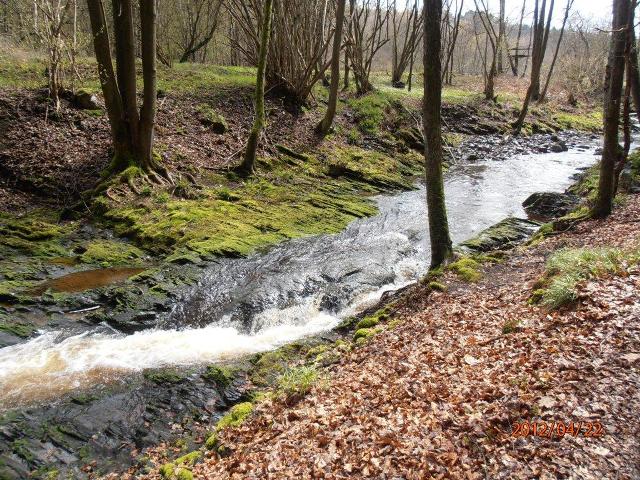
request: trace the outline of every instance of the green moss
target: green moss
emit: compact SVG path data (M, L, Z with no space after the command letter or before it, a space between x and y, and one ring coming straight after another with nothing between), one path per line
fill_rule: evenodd
M198 451L194 451L179 458L172 462L166 463L160 467L159 472L162 477L167 480L191 480L194 478L192 473L190 470L201 457L202 453Z
M305 356L308 358L314 358L326 352L330 349L329 345L323 344L321 344L311 348L307 351Z
M230 409L228 413L219 420L216 426L216 431L218 432L223 429L229 427L233 427L241 425L245 420L253 411L253 404L250 402L244 402L235 405Z
M434 281L432 281L428 283L428 287L433 290L440 291L446 291L447 289L446 285L440 282Z
M504 324L502 328L502 333L505 334L509 334L514 332L518 330L519 326L519 321L514 319L510 319L512 320L507 320Z
M477 261L469 257L463 257L458 260L448 265L448 269L456 273L462 280L469 282L477 282L482 276L480 270L481 266Z
M205 448L208 450L214 450L218 448L219 442L218 436L216 432L212 432L207 438L205 442Z
M220 388L225 388L229 386L232 382L234 377L234 372L231 368L225 367L221 367L213 365L209 365L203 375L204 378L213 382Z
M603 129L602 111L593 111L591 112L584 112L572 113L564 112L556 113L553 118L559 125L563 129L570 129L589 132L599 132Z
M376 328L363 328L356 330L354 334L354 341L358 342L359 340L363 339L367 339L375 335L380 332L380 330Z
M216 111L214 108L207 104L199 104L196 109L199 115L200 121L205 125L209 127L216 133L221 134L225 133L228 129L228 125L226 120L223 115Z
M36 327L30 324L23 323L7 322L0 321L0 330L22 338L27 338L37 331Z
M356 326L356 330L370 328L375 326L379 324L380 321L378 317L373 316L369 316L362 319Z
M85 250L80 257L81 262L89 264L96 264L105 267L120 265L126 265L131 266L140 264L145 255L143 251L136 247L119 241L107 240L96 240L82 246Z
M391 105L391 100L389 96L381 91L375 91L348 101L349 107L353 110L359 127L362 132L366 134L373 135L379 133L382 124L385 118L385 112Z
M76 229L73 223L59 224L57 214L47 211L37 211L23 217L14 217L0 212L0 244L20 252L36 257L66 257L69 253L61 242Z
M159 384L173 384L178 383L184 380L184 375L182 375L176 371L171 369L159 369L161 370L145 371L143 375L146 379Z

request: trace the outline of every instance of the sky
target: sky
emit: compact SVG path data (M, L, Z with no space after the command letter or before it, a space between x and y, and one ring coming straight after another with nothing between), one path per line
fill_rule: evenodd
M574 0L572 11L578 11L584 17L596 19L609 19L611 15L612 0ZM506 16L513 22L518 22L522 6L522 0L506 0ZM567 0L555 0L554 14L552 24L557 27L561 25ZM489 0L489 9L497 14L499 7L499 0ZM531 14L534 4L534 0L527 0L526 10ZM472 8L473 6L473 0L465 0L465 4Z

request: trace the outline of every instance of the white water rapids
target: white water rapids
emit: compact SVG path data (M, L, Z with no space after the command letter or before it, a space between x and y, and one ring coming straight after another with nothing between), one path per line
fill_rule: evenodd
M343 318L372 304L386 291L401 287L417 279L426 271L428 258L428 238L424 189L378 198L380 215L355 221L343 233L296 240L276 247L267 253L230 261L207 273L191 299L187 297L181 307L184 319L197 318L196 323L183 323L183 329L155 329L124 335L102 326L94 331L72 336L64 331L43 331L41 335L24 343L0 349L0 408L9 408L40 401L51 401L71 391L123 379L130 373L154 367L206 364L274 348L282 344L331 329ZM453 167L446 175L446 190L452 236L455 242L463 240L509 215L524 216L521 202L535 191L561 191L571 183L571 175L597 161L592 149L575 149L568 152L517 156L504 161L482 160ZM236 307L251 305L249 317L240 322ZM338 300L329 303L328 291Z

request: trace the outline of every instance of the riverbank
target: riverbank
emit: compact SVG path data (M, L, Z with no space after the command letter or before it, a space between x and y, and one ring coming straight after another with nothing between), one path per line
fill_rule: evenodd
M3 90L0 106L3 110L1 163L3 212L0 216L0 340L2 346L36 341L43 352L52 345L64 345L61 357L71 364L81 350L74 342L88 332L97 343L81 352L97 352L113 338L131 340L130 349L140 351L155 327L171 336L172 328L203 327L211 323L211 308L174 316L178 300L190 294L206 272L225 265L228 260L303 235L340 232L351 221L377 213L374 194L412 189L422 170L420 135L415 129L420 97L387 88L358 99L347 93L341 103L336 131L321 145L310 132L322 113L322 106L305 112L292 110L277 97L269 98L270 125L256 178L244 182L228 170L242 146L250 120L251 70L210 67L190 71L188 66L164 74L158 137L163 159L181 179L174 188L151 188L121 176L105 195L71 210L108 161L106 122L102 110L79 110L66 103L61 116L50 116L38 91ZM90 370L88 384L100 387L69 394L69 383L78 380L73 375L58 383L61 401L50 405L51 384L38 393L16 389L8 404L35 405L2 414L2 467L19 478L30 472L42 478L60 471L87 476L124 467L131 462L130 449L170 441L181 451L200 445L216 422L230 406L253 398L246 385L274 386L286 368L302 359L325 356L321 363L332 363L341 344L326 348L338 339L330 334L295 346L293 360L281 350L249 358L246 367L234 364L233 375L212 365L193 369L151 368L134 378L121 374L117 364ZM565 111L554 105L535 110L525 136L517 140L505 136L516 113L513 97L499 104L481 102L473 93L453 89L445 96L448 146L453 157L472 162L485 157L506 158L530 152L560 151L579 146L584 137L557 133L564 128L596 129L600 121L592 114L577 110ZM326 293L321 306L333 312L347 294L341 290ZM250 303L237 306L246 315L264 311ZM247 282L265 270L240 270ZM344 277L353 274L348 262L334 273ZM162 347L148 355L162 364ZM375 334L364 323L358 338ZM318 287L303 280L299 287L305 292ZM225 133L219 132L219 114L226 120ZM376 281L384 283L386 273L382 268ZM197 96L188 91L198 83ZM84 362L77 373L87 372ZM193 343L180 346L192 351ZM126 341L121 356L126 359Z
M441 475L464 478L553 478L577 475L581 478L602 478L615 468L623 478L636 478L640 473L639 445L633 427L638 406L636 391L640 345L638 298L640 250L640 196L628 194L609 219L601 221L588 220L501 256L474 266L473 282L457 268L408 289L388 310L369 320L366 333L356 333L358 346L334 354L333 364L285 385L257 403L237 423L221 428L205 450L177 460L176 447L162 446L148 453L146 467L150 472L124 478L328 478L396 476L415 479ZM535 434L530 433L533 422L538 426Z

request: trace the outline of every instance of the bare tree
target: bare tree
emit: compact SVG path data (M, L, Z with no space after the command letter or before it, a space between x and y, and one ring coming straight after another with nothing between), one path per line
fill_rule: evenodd
M514 64L513 73L517 78L519 71L519 61L524 55L522 52L524 49L520 47L520 42L521 38L523 21L525 13L526 4L526 0L523 0L519 23L516 43L516 47L514 49ZM526 54L528 57L528 50Z
M604 139L598 187L597 197L592 210L592 216L596 218L604 218L612 212L615 183L615 167L622 153L619 143L619 137L620 107L625 64L625 50L627 42L627 34L630 4L630 0L613 0L613 16L609 55L605 77L604 126Z
M484 77L485 83L484 94L486 100L495 101L495 79L497 72L497 56L498 36L491 20L488 5L488 1L480 0L480 4L482 8L479 9L478 0L474 0L475 6L486 35L486 46L490 46L490 61L485 47L484 64Z
M498 23L497 60L497 70L499 74L504 73L503 63L503 59L506 40L505 36L506 32L505 23L505 0L499 0L499 14Z
M399 14L395 0L392 7L391 21L392 31L392 86L404 87L402 80L404 73L410 62L417 45L421 40L423 35L422 26L423 17L418 10L418 0L413 0L413 5L410 4L412 0L408 0Z
M333 49L331 61L331 76L329 98L326 112L324 117L317 127L317 131L320 135L325 136L331 128L336 111L339 87L340 67L340 59L342 47L342 35L345 17L345 10L346 0L337 0L336 21L336 27L333 42Z
M178 15L181 26L180 39L179 37L181 52L179 55L179 62L183 63L189 61L194 61L198 52L207 46L212 39L218 26L219 16L223 0L190 0L182 3L181 8L171 14Z
M49 96L53 102L55 111L59 111L60 107L60 101L59 97L61 86L62 65L65 49L65 42L63 34L63 29L73 4L71 0L34 0L34 28L35 32L47 50L48 62L47 70L48 76L48 84ZM38 22L38 13L41 13L42 19Z
M538 100L540 103L544 101L557 59L560 48L563 38L567 21L572 7L575 0L567 0L567 2L560 32L552 60L542 92Z
M447 27L443 29L446 33L441 35L444 39L443 44L442 53L444 61L444 65L442 69L443 73L443 81L448 84L451 84L453 80L453 56L457 43L458 36L460 28L460 23L464 4L464 0L460 0L459 7L456 0L456 4L453 10L453 16L450 15L452 1L447 2L447 13L443 17L443 24ZM453 22L449 20L453 18Z
M629 87L631 96L633 99L635 109L639 122L640 120L640 72L638 64L638 54L637 43L635 33L635 25L634 21L635 15L635 10L637 6L637 0L632 0L629 16L629 29L627 37L628 46L627 47L626 66L627 70L627 83Z
M349 58L358 94L363 94L372 90L373 86L370 81L370 75L375 55L389 40L388 30L390 11L381 0L364 0L360 1L350 0L350 9L351 13L348 31L348 48Z
M330 64L330 60L323 61L333 37L334 25L333 3L328 0L311 0L303 2L296 0L273 0L272 32L269 45L266 79L270 89L278 89L299 105L307 103L313 87L324 75ZM263 16L262 0L228 0L226 6L240 32L236 39L230 39L232 48L238 50L249 64L258 65L260 42L258 25L262 24Z
M535 0L533 30L533 45L531 55L531 76L530 81L520 114L514 125L514 134L519 135L523 124L527 114L529 105L531 100L538 100L540 96L540 79L541 69L545 54L550 28L550 24L553 12L554 0L551 0L548 12L546 12L546 0L542 0L541 7L539 4L539 0Z
M452 244L449 232L445 200L442 163L443 158L441 116L442 79L441 66L441 31L440 27L442 12L442 0L424 0L424 80L423 115L423 124L425 140L425 158L427 199L431 253L431 268L435 268L447 262L452 256Z
M238 171L243 175L249 175L254 171L258 142L266 121L264 102L264 89L267 58L271 31L271 24L273 8L273 0L265 0L260 33L261 37L259 53L255 97L255 106L256 112L253 126L250 133L243 161L239 167Z
M155 118L157 105L156 40L156 19L157 13L156 0L140 0L140 36L143 83L143 98L140 111L137 104L133 6L130 0L112 0L113 20L115 38L116 70L114 70L111 54L111 48L104 6L102 0L87 0L88 7L100 80L110 123L113 141L114 157L104 176L115 174L133 165L141 169L145 178L159 183L171 182L171 178L165 168L160 165L153 155L153 145Z

